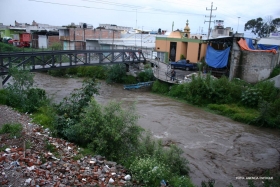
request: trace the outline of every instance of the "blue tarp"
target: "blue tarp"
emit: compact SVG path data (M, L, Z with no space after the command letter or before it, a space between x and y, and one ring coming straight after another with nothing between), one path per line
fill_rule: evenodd
M216 50L209 45L208 45L206 53L206 59L205 59L207 64L212 67L217 68L222 68L226 66L227 66L228 58L230 50L230 47L229 47L224 50Z
M268 45L258 44L258 48L262 50L269 50L273 49L278 50L278 47L280 46L272 45Z
M248 46L251 50L256 50L253 44L252 39L248 38L246 38L246 42Z

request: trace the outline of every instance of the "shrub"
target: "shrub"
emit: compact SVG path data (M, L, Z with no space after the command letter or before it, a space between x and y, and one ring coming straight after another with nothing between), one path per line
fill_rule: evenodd
M274 111L275 107L276 106L272 104L274 103L270 103L266 101L261 101L259 105L259 116L255 117L251 122L253 124L268 127L278 127L279 129L280 125L279 127L280 122L278 117L277 112L279 113L279 111Z
M77 75L80 77L92 77L90 78L94 77L100 79L105 79L106 77L106 68L103 66L81 66L77 68Z
M171 174L168 169L168 166L160 162L155 158L151 157L145 157L143 158L137 158L131 165L129 169L131 170L132 176L134 180L138 181L139 184L144 184L144 186L148 187L155 186L159 186L159 182L163 179L165 179L169 178L170 174Z
M136 77L135 77L131 75L128 75L124 77L124 83L127 84L133 84L137 83Z
M153 83L152 90L153 92L163 94L168 94L169 90L169 84L167 83L161 82L158 80L157 80Z
M151 68L151 64L149 63L148 63L144 65L144 69L150 69Z
M175 175L177 176L173 176L171 179L170 178L168 182L171 186L176 187L195 187L194 183L193 185L192 183L190 179L191 178L189 178L185 176L181 176Z
M67 73L67 69L66 68L64 69L50 70L48 72L49 75L57 77L65 77Z
M254 85L254 89L256 89L260 92L261 98L262 100L266 101L271 102L275 100L279 92L279 89L275 87L273 82L269 81L261 81L263 82L258 82L258 83Z
M38 88L32 88L27 91L27 97L24 106L24 111L29 112L29 113L32 112L37 111L37 110L40 106L44 105L44 104L47 100L46 94L45 90Z
M139 144L139 138L143 129L136 124L138 117L136 114L134 106L129 107L127 110L123 110L120 103L115 102L111 102L103 108L94 100L92 100L82 116L81 122L73 127L73 131L78 132L74 140L78 140L79 138L83 138L82 143L87 144L95 153L99 154L104 155L109 159L119 161L123 161L132 154L132 153Z
M136 152L136 155L142 157L148 156L151 157L156 158L159 162L163 163L168 166L168 168L171 172L172 173L176 175L187 175L189 171L188 165L188 161L183 157L182 158L183 151L175 145L171 145L170 147L164 147L161 141L159 140L155 140L151 138L151 133L149 132L144 136Z
M78 67L73 67L71 68L67 68L65 73L69 75L76 75L78 72Z
M176 97L183 99L185 99L186 95L185 86L184 84L178 84L180 85L175 85L171 86L170 90L168 94L169 96Z
M112 83L114 82L119 83L123 83L124 81L123 77L124 78L126 74L126 68L124 64L117 64L109 66L107 68L107 77L106 82L108 83Z
M186 58L182 53L180 56L181 61L183 59L187 59Z
M52 106L46 105L45 106L41 106L38 110L33 116L33 122L34 122L43 126L46 128L49 128L52 132L54 129L53 125L55 118L55 110Z
M198 76L192 76L192 81L188 83L185 83L186 89L185 87L186 95L186 100L196 105L202 105L206 104L211 103L211 97L215 91L213 87L213 80L210 75L211 74L206 74L208 75L204 78L199 72Z
M0 89L0 104L5 105L7 104L8 100L8 95L9 93L7 89Z
M31 74L28 70L24 70L13 68L9 70L9 76L10 74L13 78L13 83L11 84L9 83L7 87L7 92L8 98L6 101L7 105L11 106L15 108L16 108L22 112L33 112L37 110L45 101L46 103L46 98L45 91L41 89L37 88L32 88L33 82L34 82L33 78L33 74Z
M0 52L17 52L21 50L19 48L14 46L10 44L7 44L0 42Z
M17 136L18 137L19 137L22 130L22 125L17 123L13 123L15 124L4 124L0 130L0 134L9 133L11 137Z
M214 92L212 92L211 98L211 102L214 103L227 104L239 102L241 97L242 91L242 86L240 85L235 81L229 81L227 77L224 76L219 79L217 79L213 80L213 86Z
M249 88L243 92L241 96L241 100L244 105L249 107L256 108L257 108L259 102L262 98L262 96L260 90L256 88Z
M98 94L98 90L97 85L94 78L83 81L84 82L82 88L73 91L69 97L64 98L62 102L55 106L56 112L57 113L54 125L55 132L54 133L65 138L67 138L67 129L69 128L80 121L80 114L84 108L88 106L89 102L94 94Z
M273 70L270 75L269 78L272 78L280 74L280 65L277 65Z
M151 69L146 69L138 74L139 83L140 82L144 82L153 81L154 79L154 75L152 69L150 68Z

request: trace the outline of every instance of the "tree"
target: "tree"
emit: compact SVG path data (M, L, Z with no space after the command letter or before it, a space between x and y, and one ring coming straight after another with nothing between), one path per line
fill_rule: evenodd
M276 29L280 27L280 18L275 18L277 19L272 20L272 17L268 17L266 20L268 21L265 21L261 18L260 17L255 19L250 20L245 24L244 31L249 30L256 35L257 34L260 38L267 37L268 37L271 32L275 32L278 30Z

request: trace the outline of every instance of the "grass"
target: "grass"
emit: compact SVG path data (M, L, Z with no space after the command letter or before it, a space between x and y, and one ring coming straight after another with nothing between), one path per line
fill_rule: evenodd
M84 156L93 155L94 155L94 153L91 149L85 148L80 148L80 150L78 154L73 157L74 160L78 160L84 157Z
M255 109L243 107L244 106L239 106L235 104L209 104L208 103L207 108L216 113L219 114L226 116L236 121L242 122L244 123L248 123L252 121L259 116L259 112Z
M2 128L0 130L0 134L4 134L9 133L10 135L10 137L15 137L13 136L19 137L21 133L22 129L22 125L18 123L13 123L15 124L4 124Z
M50 106L43 106L38 109L38 112L34 113L33 116L33 122L41 125L45 127L43 128L48 128L52 130L53 130L53 126L52 125L54 121L54 118L55 114L54 109Z
M270 78L272 78L280 74L280 65L279 65L275 67L271 73L269 77Z

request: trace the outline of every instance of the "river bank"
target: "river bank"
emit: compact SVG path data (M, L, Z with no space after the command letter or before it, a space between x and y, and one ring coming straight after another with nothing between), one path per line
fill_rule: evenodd
M200 186L201 181L206 181L212 179L216 181L215 187L224 187L231 183L235 186L246 186L248 181L244 180L236 179L236 177L247 177L259 175L266 169L274 169L279 167L279 152L280 132L277 130L266 129L239 123L225 117L207 112L199 108L183 103L176 101L173 99L153 94L146 90L138 90L130 91L124 90L122 85L108 85L101 80L100 87L100 94L95 96L96 100L100 103L105 104L111 100L121 101L124 105L129 105L136 102L136 108L139 115L141 116L138 122L139 125L147 130L150 130L155 138L159 138L168 142L174 142L184 150L184 156L190 161L191 178L196 185ZM58 101L70 93L73 89L82 87L82 79L78 78L62 78L52 77L45 74L36 74L35 79L35 85L46 90L47 93L56 101Z

